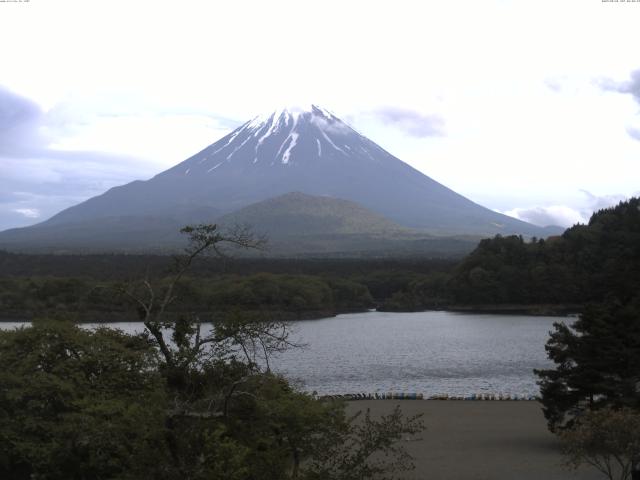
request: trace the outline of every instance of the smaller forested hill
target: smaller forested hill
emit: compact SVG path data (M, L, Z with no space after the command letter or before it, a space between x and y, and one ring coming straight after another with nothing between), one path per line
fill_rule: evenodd
M295 235L342 234L388 234L410 232L411 230L403 227L353 202L330 197L312 196L297 192L293 192L250 205L219 219L221 225L250 225L253 231L266 233L269 238Z
M583 303L617 299L625 303L640 290L640 198L633 198L616 206L595 212L587 225L577 225L569 229L561 236L527 242L521 236L500 237L484 240L455 270L449 284L449 291L456 303L484 304L517 303L521 304L544 303Z
M314 196L296 192L292 192L252 204L218 219L217 223L224 228L232 229L237 225L247 225L254 233L265 235L268 240L266 252L254 252L255 255L279 257L379 257L384 256L394 258L412 256L435 257L462 257L474 249L481 237L466 236L448 237L433 236L423 231L404 227L354 202L326 196Z

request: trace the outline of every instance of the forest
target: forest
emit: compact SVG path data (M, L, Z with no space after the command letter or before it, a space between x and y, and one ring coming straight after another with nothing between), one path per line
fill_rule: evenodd
M455 265L455 261L444 259L393 260L313 259L236 259L202 258L181 282L178 302L172 307L175 311L186 310L201 312L203 319L212 320L230 310L259 311L284 319L320 318L346 312L362 311L374 308L397 291L421 280L441 277ZM29 319L36 315L53 316L70 316L79 321L109 321L130 320L131 302L117 293L125 285L145 277L160 281L167 277L172 261L170 257L152 256L99 255L79 256L27 255L0 252L0 319Z
M613 291L624 297L631 297L640 288L640 233L638 229L638 198L595 213L587 224L571 227L560 236L543 239L503 236L482 240L473 252L460 260L432 258L397 259L335 259L203 258L183 280L176 309L202 312L205 318L213 320L216 314L233 310L266 312L281 319L314 318L374 308L390 311L416 311L428 309L470 309L503 311L508 308L541 313L579 312L587 303L602 301ZM79 321L115 321L130 318L131 304L117 292L126 284L144 277L160 280L166 278L171 262L170 257L134 255L29 255L0 252L0 317L7 319L33 318L36 314L48 316L68 315Z
M620 300L627 300L636 294L640 285L640 200L635 198L613 207L601 210L593 214L588 224L575 226L566 230L562 236L525 242L521 237L498 237L482 241L473 253L466 257L454 270L448 284L452 298L458 303L569 303L584 304L606 300L614 292Z

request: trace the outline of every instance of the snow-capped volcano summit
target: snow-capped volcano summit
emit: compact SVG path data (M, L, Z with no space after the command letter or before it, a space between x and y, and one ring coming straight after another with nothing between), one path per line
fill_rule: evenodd
M247 123L253 126L263 124L282 117L288 117L296 120L302 115L309 116L307 115L322 117L328 120L335 120L340 121L334 114L320 106L312 104L292 104L279 107L265 113L258 115L248 122Z
M352 154L349 143L353 142L353 136L364 138L353 129L327 110L315 105L304 107L298 106L281 108L267 114L259 115L239 127L221 140L212 145L196 156L189 160L180 164L176 168L184 168L184 175L210 174L220 168L224 168L225 164L247 163L274 166L314 161L338 156L347 157ZM367 156L372 155L364 145L358 145L359 151ZM370 142L370 148L376 148L375 144Z
M126 219L127 225L149 221L170 223L171 227L196 221L214 221L222 216L251 204L293 192L354 202L404 227L418 228L428 233L442 235L492 235L497 233L547 236L549 231L495 212L474 203L416 170L392 155L356 131L326 109L312 105L307 107L287 107L251 119L197 154L146 181L137 181L111 189L105 193L61 212L42 224L19 230L26 233L41 228L84 225L90 229L93 223Z

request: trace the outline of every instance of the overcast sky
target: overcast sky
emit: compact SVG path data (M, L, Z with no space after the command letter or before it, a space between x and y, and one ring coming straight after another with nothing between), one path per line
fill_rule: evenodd
M149 177L187 158L254 116L287 104L316 103L328 109L390 152L440 182L482 205L539 224L569 225L587 219L592 210L640 193L640 2L605 2L597 0L358 1L119 1L9 0L0 2L0 229L37 223L67 207L120 184Z

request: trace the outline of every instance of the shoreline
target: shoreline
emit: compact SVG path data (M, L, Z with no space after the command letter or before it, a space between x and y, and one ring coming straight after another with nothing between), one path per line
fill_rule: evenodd
M484 305L456 305L448 306L445 310L450 312L469 313L513 314L519 314L537 316L567 316L580 314L584 308L584 305L572 304L488 304Z
M556 305L542 304L522 305L518 304L488 304L486 305L455 305L444 307L413 310L361 309L347 309L336 311L278 312L270 312L273 317L278 317L282 320L288 322L333 318L339 315L358 313L364 313L374 311L392 313L416 313L438 311L454 313L538 316L556 316L561 317L572 316L580 314L583 307L579 305L563 304ZM125 312L104 312L92 311L87 313L85 318L76 323L118 323L137 322L141 320L131 318L133 314L128 318ZM37 316L33 313L24 315L17 312L0 312L0 323L23 322L31 322ZM200 323L212 323L212 318L202 314L203 319ZM70 320L79 315L73 312L69 314ZM97 320L106 317L112 317L105 320ZM248 315L256 311L246 311Z
M411 313L433 311L442 311L454 313L466 313L508 315L552 316L564 316L577 315L581 313L584 307L583 305L575 304L476 304L472 305L450 305L436 306L426 309L386 309L378 306L377 311L385 312L404 313Z

